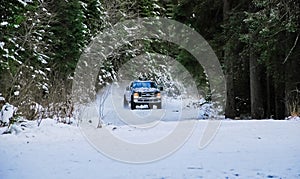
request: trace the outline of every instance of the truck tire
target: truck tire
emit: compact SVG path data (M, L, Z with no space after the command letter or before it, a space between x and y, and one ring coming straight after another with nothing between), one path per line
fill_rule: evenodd
M148 108L151 109L153 109L153 104L148 104Z
M156 104L157 108L157 109L161 109L162 107L161 102Z
M123 103L123 107L126 108L128 107L128 101L127 101L125 96L124 95Z
M133 97L131 97L131 103L130 101L131 105L131 110L132 110L136 109L136 105L133 99Z
M136 109L136 105L132 100L131 102L131 110L132 110Z

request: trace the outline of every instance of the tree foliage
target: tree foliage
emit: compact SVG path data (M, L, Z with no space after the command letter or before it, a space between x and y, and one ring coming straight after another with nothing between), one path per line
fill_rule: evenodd
M52 115L57 111L61 111L63 105L70 105L69 96L75 68L82 52L97 35L104 29L124 20L148 17L160 17L171 18L185 24L199 32L210 44L216 53L223 67L227 84L227 108L225 116L232 118L266 118L273 117L281 119L289 115L299 115L300 111L299 96L300 81L299 79L300 57L299 38L300 6L299 1L289 0L252 0L248 1L228 0L219 1L207 0L171 0L167 1L147 0L68 0L53 1L23 0L13 1L5 0L0 6L1 13L0 28L0 93L8 101L19 108L19 112L27 112L32 103L40 103ZM117 79L116 73L122 65L139 55L147 53L157 53L169 56L177 60L189 71L196 82L198 88L207 94L209 91L207 78L204 71L191 54L174 44L156 39L143 39L124 43L122 47L116 49L100 68L99 72L98 89L109 82ZM22 114L34 119L32 113Z

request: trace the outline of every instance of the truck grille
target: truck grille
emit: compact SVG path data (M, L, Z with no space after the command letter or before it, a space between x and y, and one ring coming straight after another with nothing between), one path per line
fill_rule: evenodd
M142 97L147 97L145 98L150 97L155 97L155 93L153 92L143 92L139 95Z

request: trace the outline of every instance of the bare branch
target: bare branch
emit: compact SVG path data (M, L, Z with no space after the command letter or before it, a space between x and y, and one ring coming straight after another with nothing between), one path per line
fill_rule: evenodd
M104 117L104 112L105 102L109 94L111 89L111 85L107 86L109 87L104 87L104 90L102 94L101 94L99 106L99 118L97 128L102 128L102 121Z
M293 46L290 50L288 54L282 64L286 63L286 62L292 53L292 52L296 46L299 38L299 32L296 38Z

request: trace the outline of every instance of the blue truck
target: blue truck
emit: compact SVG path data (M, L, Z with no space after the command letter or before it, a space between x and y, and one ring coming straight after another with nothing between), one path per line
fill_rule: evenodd
M130 106L131 110L137 109L136 108L136 106L141 105L148 105L149 109L153 109L153 106L156 106L157 110L162 108L162 97L161 92L163 89L162 87L158 87L158 85L153 81L145 80L147 81L137 80L136 81L132 81L128 87L127 85L124 95L124 106L125 108L129 106L130 103Z

